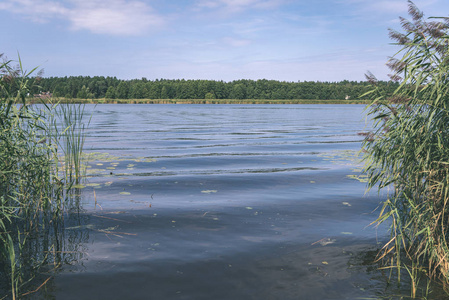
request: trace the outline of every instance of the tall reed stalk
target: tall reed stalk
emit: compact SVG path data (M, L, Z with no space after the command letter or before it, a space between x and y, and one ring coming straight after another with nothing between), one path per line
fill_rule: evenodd
M53 107L54 115L52 122L53 129L57 140L58 150L63 153L62 168L66 177L65 180L78 182L84 174L83 171L83 161L82 150L84 146L85 136L85 131L90 122L90 118L85 124L85 112L84 114L85 104L58 104ZM59 160L62 158L56 158Z
M12 66L13 61L5 60L0 65L0 263L3 269L0 273L0 278L8 277L11 299L19 299L23 294L23 290L32 279L35 273L48 259L47 251L57 248L60 242L56 235L63 223L65 207L70 195L69 190L74 179L81 177L81 155L84 138L84 127L82 120L83 110L63 108L55 111L56 106L50 106L45 103L38 107L28 104L26 100L30 91L29 78L36 68L29 72L24 70L19 56L18 67ZM61 176L61 158L70 154L69 162ZM63 157L58 151L62 140L65 144ZM67 127L63 130L55 130L56 123ZM63 121L56 121L63 116ZM0 291L3 286L0 281ZM5 296L0 294L0 299Z
M449 247L448 243L449 231L449 67L449 18L440 18L425 19L423 13L409 0L409 13L412 20L400 18L404 34L390 29L390 37L402 48L387 64L392 69L391 79L401 83L392 97L387 97L386 92L376 85L377 80L371 73L366 76L375 88L369 93L373 100L368 113L375 121L374 132L365 140L364 147L367 151L366 170L369 176L369 187L389 188L389 198L384 202L377 223L390 222L391 238L379 254L379 258L385 261L388 268L394 269L400 281L404 273L412 279L411 297L416 297L419 281L423 275L431 279L438 279L449 291Z

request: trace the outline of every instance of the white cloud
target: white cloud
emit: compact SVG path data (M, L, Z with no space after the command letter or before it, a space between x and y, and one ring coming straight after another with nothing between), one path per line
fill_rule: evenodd
M68 0L64 3L46 0L8 0L0 4L0 10L5 10L12 13L22 15L35 22L47 22L57 19L62 19L68 21L72 30L88 30L92 32L100 34L123 35L138 35L159 27L164 24L164 20L154 12L151 7L141 1L117 0L110 0L106 1L98 0Z
M207 0L198 0L196 3L196 8L217 9L224 10L224 12L229 13L234 13L239 12L250 9L269 9L280 6L285 0L219 0L215 1Z
M339 0L340 3L350 6L354 6L355 5L360 8L361 11L369 13L396 15L407 16L408 10L408 2L405 0L380 0L376 1L356 0ZM428 7L441 7L444 11L444 6L447 5L447 0L414 0L413 2L417 7L425 12Z
M243 7L253 5L262 1L257 0L220 0L222 3L230 7Z
M75 2L75 7L70 13L69 17L72 23L72 27L76 30L81 29L86 29L96 33L110 33L120 35L137 35L153 28L158 27L163 24L162 18L153 13L152 9L144 3L139 1L130 1L118 0L100 1L79 0Z
M196 7L201 8L206 8L210 9L219 7L220 5L220 3L216 1L205 0L201 0L196 3Z
M367 10L371 12L376 12L394 14L401 14L406 13L408 8L407 3L407 2L402 0L396 1L392 1L385 0L383 1L378 1L372 2L367 6Z
M69 11L58 2L43 0L10 0L0 4L0 10L5 10L17 14L21 14L25 16L35 22L47 22L51 18L56 15L64 15Z
M167 78L174 79L178 78L191 79L204 79L223 80L228 81L240 79L271 79L285 81L330 81L353 80L360 81L365 80L364 74L369 70L375 74L380 80L388 80L387 76L388 70L385 66L385 59L376 57L368 60L350 57L343 57L339 59L319 60L275 60L263 59L251 61L239 61L237 64L234 60L224 61L217 61L197 62L181 60L169 61L162 64L151 64L151 68L154 78ZM128 75L129 78L152 77L148 73L149 67L141 64L135 66L132 73Z

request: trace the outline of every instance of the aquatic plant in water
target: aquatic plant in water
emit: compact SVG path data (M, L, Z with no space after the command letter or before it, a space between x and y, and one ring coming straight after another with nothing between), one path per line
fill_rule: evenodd
M30 105L26 102L30 91L30 75L37 70L24 71L19 56L18 67L12 66L12 60L4 60L0 65L0 236L0 267L4 267L0 272L0 290L5 290L9 286L11 298L16 299L25 294L24 289L33 278L40 267L53 259L54 263L61 258L56 253L61 247L58 234L64 221L64 213L70 205L70 189L74 179L79 178L79 166L85 130L70 131L80 124L82 117L82 110L68 111L63 109L59 111L57 105L50 105L42 102L40 106ZM64 149L65 157L71 156L69 164L74 164L75 168L67 167L61 168L61 156L58 150L62 140L70 140ZM67 127L61 131L55 129L55 122ZM61 113L67 119L70 114L73 119L57 121ZM9 284L2 281L8 277ZM7 296L0 294L0 298Z
M449 213L449 69L449 18L435 18L425 19L423 13L409 0L409 12L412 20L400 19L404 34L390 29L390 37L402 48L388 64L392 71L391 79L400 83L393 96L388 97L381 87L376 85L377 79L371 74L366 75L374 88L369 94L374 101L369 107L369 113L375 121L374 132L364 141L364 148L367 152L366 163L366 171L369 176L369 188L377 186L391 190L388 199L384 202L377 223L390 222L391 239L386 243L379 254L379 259L384 261L389 269L395 272L400 282L404 272L410 276L412 284L411 296L416 297L420 278L438 279L449 291L449 247L448 243Z

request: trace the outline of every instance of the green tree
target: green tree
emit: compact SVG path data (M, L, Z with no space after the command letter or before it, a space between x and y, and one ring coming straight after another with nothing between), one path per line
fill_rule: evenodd
M116 89L116 98L121 99L128 99L129 89L129 82L127 81L120 81Z
M115 99L116 97L116 91L114 86L109 86L106 92L105 97L105 98L110 99Z
M167 99L171 98L169 96L168 90L166 86L163 86L161 90L161 99Z
M205 94L205 99L216 99L215 94L213 92L209 92Z
M236 99L245 99L246 97L246 91L245 86L241 83L237 83L239 84L235 84L233 87L231 95L231 98Z
M129 97L131 99L141 99L145 98L148 94L147 87L146 89L146 84L142 82L136 82L138 83L134 83L130 86Z
M92 99L94 98L94 94L91 92L90 93L90 89L84 85L83 85L81 89L82 90L79 90L76 97L82 99Z
M153 83L155 82L151 83L148 94L148 98L153 99L160 99L161 97L161 87L160 89L159 83Z

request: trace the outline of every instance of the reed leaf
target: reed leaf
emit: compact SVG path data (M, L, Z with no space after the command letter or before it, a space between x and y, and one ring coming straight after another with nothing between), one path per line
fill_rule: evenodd
M413 21L401 20L406 32L402 34L392 31L390 35L402 48L390 62L391 70L402 80L390 100L377 86L373 86L370 96L373 102L368 108L368 114L375 120L372 138L365 140L364 145L367 155L365 159L365 170L369 176L368 189L375 187L384 188L390 186L392 191L384 204L377 221L378 223L391 222L390 231L391 239L378 255L388 265L397 267L399 281L401 277L401 269L405 269L412 282L411 296L415 298L421 274L441 281L447 288L449 281L449 252L448 243L449 209L447 205L449 192L449 129L447 125L449 121L449 39L447 23L439 22L429 22L410 0L409 9ZM395 241L395 248L387 246ZM392 255L396 259L389 259Z
M29 77L36 69L25 71L19 55L18 66L14 67L11 60L5 60L0 66L0 138L0 265L4 268L1 279L9 278L9 284L0 281L0 290L4 291L4 284L9 285L11 299L18 299L33 279L37 270L48 262L49 256L45 253L52 248L60 247L62 237L57 234L61 228L71 195L70 189L74 180L81 177L81 155L84 139L84 130L85 126L82 122L84 110L80 108L67 108L64 115L55 110L58 106L45 103L38 105L31 105L26 102L31 87ZM64 173L60 173L60 166L65 155L61 155L59 146L63 140L68 140L63 151L71 156L70 166L75 164L75 168L65 168ZM53 127L56 123L66 127L60 132ZM0 300L6 296L0 294ZM57 120L62 117L68 120Z

